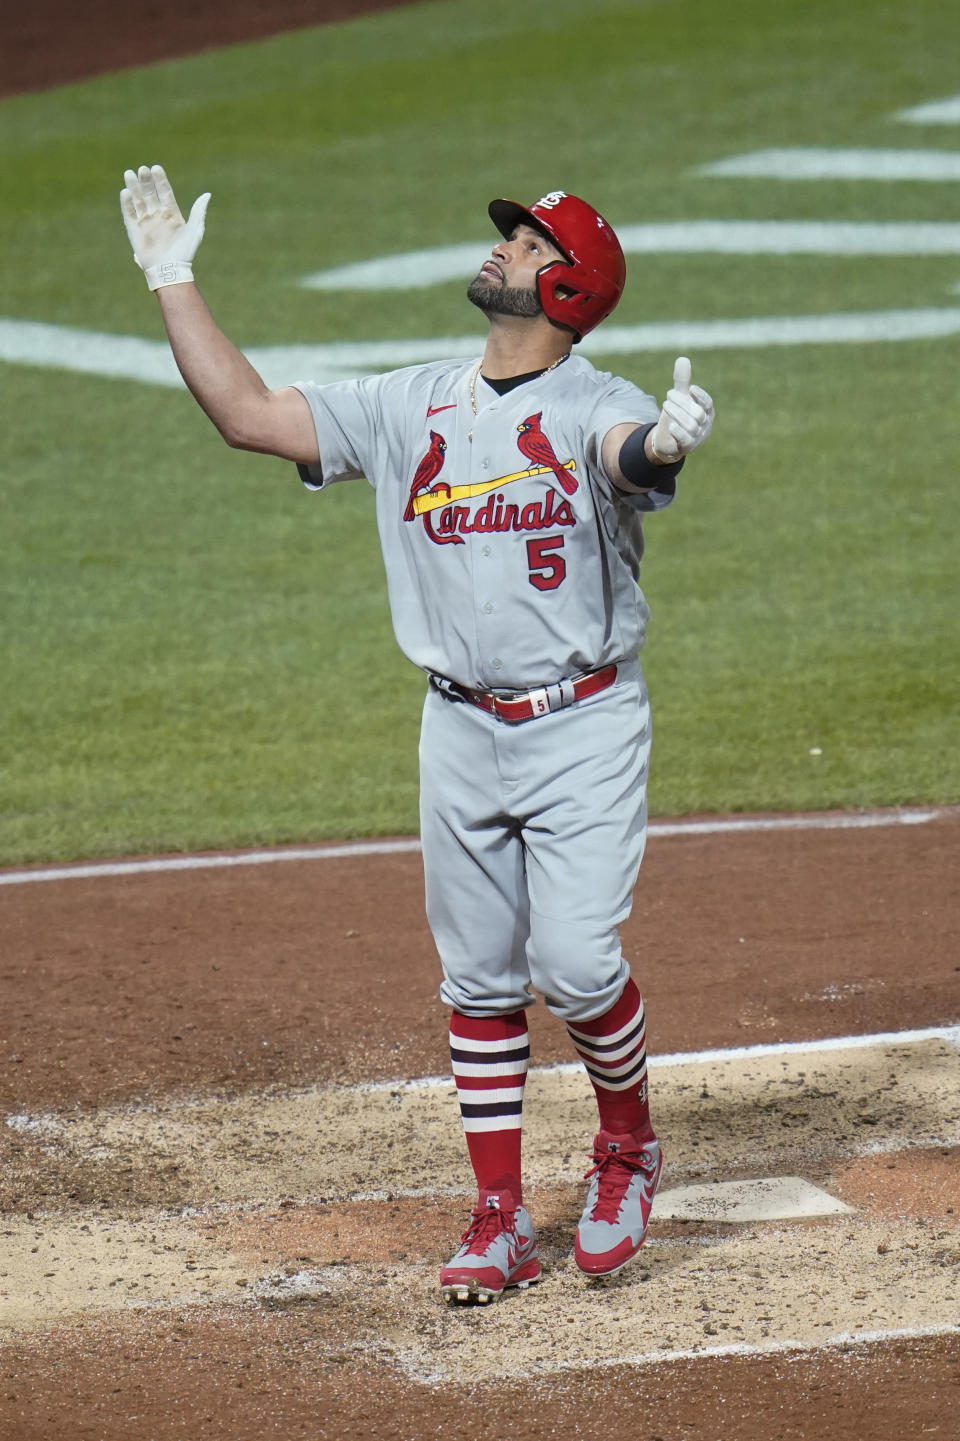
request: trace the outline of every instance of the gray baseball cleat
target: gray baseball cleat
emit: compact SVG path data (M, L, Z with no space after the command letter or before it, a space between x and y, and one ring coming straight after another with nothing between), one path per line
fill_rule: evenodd
M504 1193L502 1207L500 1193L484 1193L461 1240L461 1246L440 1274L441 1292L446 1302L486 1304L496 1299L507 1288L525 1288L542 1279L531 1218L522 1206L516 1206L511 1197Z
M618 1134L601 1130L594 1139L593 1166L585 1175L592 1178L585 1207L578 1226L575 1248L576 1265L588 1276L601 1277L617 1274L638 1252L644 1241L654 1197L659 1182L663 1160L658 1142L654 1140L639 1141L631 1134Z

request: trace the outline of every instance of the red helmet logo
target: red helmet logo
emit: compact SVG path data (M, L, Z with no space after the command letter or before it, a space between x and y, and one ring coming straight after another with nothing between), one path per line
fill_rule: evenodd
M609 315L619 301L625 282L626 264L622 249L614 232L602 215L581 199L558 190L548 193L528 208L506 199L493 200L489 206L489 214L500 233L508 240L517 224L527 224L544 233L565 255L568 263L553 262L543 267L537 275L537 286L544 313L551 319L573 330L577 341Z

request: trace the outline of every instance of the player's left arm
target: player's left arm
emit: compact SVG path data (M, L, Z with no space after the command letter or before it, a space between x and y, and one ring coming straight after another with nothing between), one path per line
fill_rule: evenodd
M646 493L661 487L665 479L674 477L687 454L705 442L712 429L715 413L712 397L701 387L691 384L692 365L688 357L678 357L674 367L674 386L667 392L658 422L642 425L627 423L614 426L605 436L602 447L602 459L607 475L617 488L630 493Z

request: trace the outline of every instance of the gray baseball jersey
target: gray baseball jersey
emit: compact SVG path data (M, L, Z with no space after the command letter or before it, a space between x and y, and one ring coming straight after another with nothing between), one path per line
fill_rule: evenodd
M626 380L598 371L583 356L573 355L559 366L499 397L477 374L477 362L443 361L343 383L297 385L313 412L322 465L299 468L305 483L313 489L365 475L373 487L395 633L402 650L415 665L469 687L523 691L636 655L642 645L648 611L636 582L643 545L640 513L669 505L673 489L628 497L616 491L602 469L602 439L615 424L655 422L660 412L654 399Z

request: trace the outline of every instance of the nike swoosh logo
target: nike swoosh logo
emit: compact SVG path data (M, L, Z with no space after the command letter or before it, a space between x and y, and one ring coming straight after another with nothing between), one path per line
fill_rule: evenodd
M432 406L427 408L427 419L438 413L447 409L456 408L456 403L452 403L439 406Z

